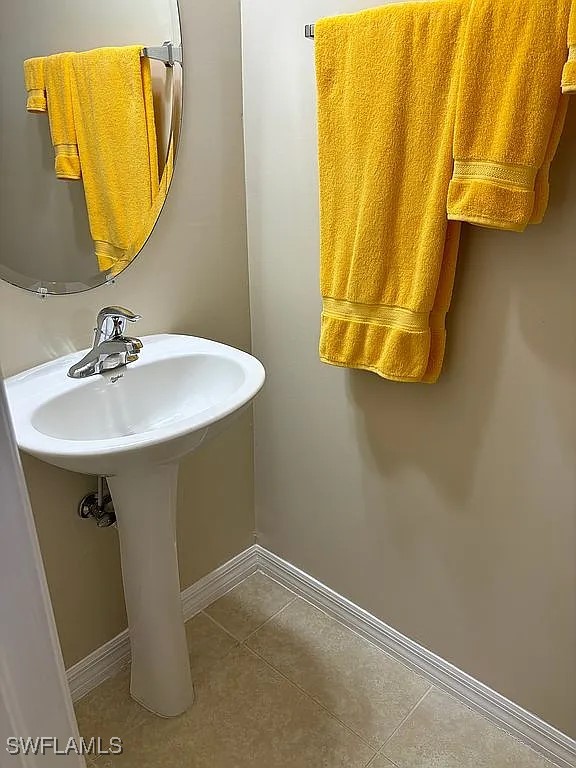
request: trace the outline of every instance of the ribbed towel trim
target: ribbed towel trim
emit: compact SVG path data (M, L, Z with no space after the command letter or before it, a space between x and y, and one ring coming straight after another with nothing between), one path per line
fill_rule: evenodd
M429 332L431 330L444 330L446 313L436 312L417 312L399 306L362 304L345 300L340 300L329 297L323 297L323 314L342 320L346 320L377 325L415 333Z
M484 180L522 188L533 191L538 170L532 167L475 160L455 160L453 178L468 180Z

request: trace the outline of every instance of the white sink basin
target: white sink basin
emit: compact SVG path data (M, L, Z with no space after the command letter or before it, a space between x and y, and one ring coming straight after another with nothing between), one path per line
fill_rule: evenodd
M222 344L190 336L158 335L142 338L144 346L137 361L124 368L83 379L68 379L67 370L85 354L78 352L40 366L5 381L18 444L25 451L56 466L78 472L107 476L117 518L124 588L131 644L131 695L145 707L162 716L176 716L190 707L194 698L181 603L176 541L176 509L178 462L247 405L263 385L266 372L260 362L248 354Z
M88 474L112 476L153 464L176 461L197 447L218 424L250 402L264 382L264 367L254 357L228 346L196 337L175 335L158 335L142 338L144 345L139 360L122 369L80 380L67 378L67 369L85 353L80 352L60 358L8 379L6 385L18 442L23 450L61 468Z

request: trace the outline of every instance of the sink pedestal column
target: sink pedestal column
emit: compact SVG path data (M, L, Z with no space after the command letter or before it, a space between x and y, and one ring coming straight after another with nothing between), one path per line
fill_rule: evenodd
M116 511L120 542L123 580L132 654L131 681L131 696L146 708L159 715L167 717L179 715L192 705L194 697L181 601L176 541L176 508L178 464L144 467L141 471L107 478Z

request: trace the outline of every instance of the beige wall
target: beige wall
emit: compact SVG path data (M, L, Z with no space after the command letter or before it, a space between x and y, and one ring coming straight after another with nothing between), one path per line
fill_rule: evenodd
M113 287L104 287L85 294L41 300L5 284L0 284L0 361L6 375L90 343L96 311L105 304L123 304L144 315L134 330L140 335L157 332L182 332L209 337L249 350L250 338L244 201L239 10L235 0L183 0L181 10L187 63L183 136L173 187L163 214L144 252ZM29 457L24 462L66 664L72 664L125 628L116 531L99 529L75 516L79 498L94 486L94 480L50 467ZM179 534L182 582L185 587L253 542L253 483L251 414L247 413L216 439L188 458L181 468Z
M257 524L262 543L413 638L571 735L576 736L576 285L576 106L573 110L553 177L553 200L546 224L521 235L467 229L464 236L454 308L449 321L449 352L444 376L436 386L395 384L368 374L323 366L316 357L319 325L317 184L313 43L303 38L303 25L324 15L357 10L372 4L361 0L243 0L244 79L253 347L268 369L268 382L256 406Z

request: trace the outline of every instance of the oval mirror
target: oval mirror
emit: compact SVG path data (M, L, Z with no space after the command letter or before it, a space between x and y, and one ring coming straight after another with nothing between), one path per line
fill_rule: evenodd
M0 89L0 277L20 287L43 294L71 294L101 285L121 272L142 249L159 216L171 182L179 134L182 96L182 53L178 0L76 0L52 0L45 4L34 0L20 0L0 4L0 63L2 74Z

